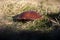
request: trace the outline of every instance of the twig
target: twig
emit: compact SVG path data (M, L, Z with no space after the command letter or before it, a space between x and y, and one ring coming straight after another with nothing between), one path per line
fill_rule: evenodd
M50 21L56 25L60 26L60 23L52 19L49 19L49 21Z

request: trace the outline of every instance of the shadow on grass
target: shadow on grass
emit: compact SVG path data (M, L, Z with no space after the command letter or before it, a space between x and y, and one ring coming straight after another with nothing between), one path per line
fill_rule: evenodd
M6 30L1 30L0 33L0 40L56 40L60 39L60 29L57 29L53 31L47 33L43 33L39 31L23 31L25 30L18 32L14 32L10 30L8 30L4 29Z

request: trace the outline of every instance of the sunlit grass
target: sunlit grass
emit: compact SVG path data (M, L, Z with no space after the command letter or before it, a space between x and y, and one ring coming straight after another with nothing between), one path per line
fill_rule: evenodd
M13 3L12 0L10 1L8 0L6 2L4 1L5 2L1 7L0 9L4 16L1 16L2 18L0 19L1 22L0 22L0 26L4 26L5 27L16 29L18 31L18 30L52 30L53 28L49 27L46 23L48 22L48 19L47 19L48 17L46 16L48 12L50 14L50 13L56 13L60 11L59 7L55 4L56 2L51 2L50 4L49 1L46 1L46 0L40 1L38 2L38 0L37 1L35 1L34 2L30 0L30 2L28 1L21 0L20 1L18 0L18 1L14 1ZM29 10L32 10L35 11L43 15L45 18L44 20L35 20L31 22L31 21L26 23L22 23L22 22L14 22L12 17L25 11L29 11ZM0 14L1 14L1 13ZM47 18L46 17L47 17Z

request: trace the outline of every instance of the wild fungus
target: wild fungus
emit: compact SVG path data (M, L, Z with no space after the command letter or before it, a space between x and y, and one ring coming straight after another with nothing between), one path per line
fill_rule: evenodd
M32 21L38 19L42 19L42 15L41 15L38 13L34 11L26 11L13 17L14 20L17 21Z

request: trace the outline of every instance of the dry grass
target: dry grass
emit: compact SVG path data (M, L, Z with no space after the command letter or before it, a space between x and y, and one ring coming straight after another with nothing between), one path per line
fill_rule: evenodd
M39 22L40 20L39 21L38 20L37 21L36 20L32 22L22 23L22 22L13 22L12 17L23 12L23 11L32 10L39 12L40 14L47 15L47 12L48 14L51 14L51 13L58 13L60 11L60 5L59 2L55 0L52 1L52 0L0 0L0 25L2 29L2 25L3 27L9 27L9 28L12 28L17 30L22 30L22 29L29 29L30 27L33 27L33 30L34 28L38 30L39 29L39 26L41 26L40 29L41 29L42 26L41 25L43 25L42 23L46 22L45 20L44 22L41 23L41 22ZM45 29L43 28L44 30L51 30L52 28L48 28L48 29L47 28ZM37 25L36 23L38 23ZM46 17L45 18L46 19ZM41 24L41 25L40 25ZM38 27L37 26L38 26ZM47 26L46 26L47 27ZM32 30L32 29L31 30Z

